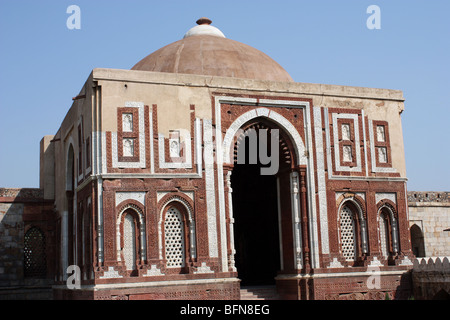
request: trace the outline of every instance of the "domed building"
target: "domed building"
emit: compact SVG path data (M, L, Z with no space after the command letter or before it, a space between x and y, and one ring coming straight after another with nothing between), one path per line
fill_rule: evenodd
M135 64L131 70L94 69L87 80L55 135L44 137L41 143L41 185L43 201L55 207L46 217L53 227L39 231L51 250L46 276L53 281L53 298L60 299L245 299L252 297L250 288L260 287L277 299L347 299L408 298L411 289L408 274L413 261L407 212L406 175L401 122L404 100L402 91L295 82L284 68L261 51L228 38L206 18L202 18L183 38L156 51Z

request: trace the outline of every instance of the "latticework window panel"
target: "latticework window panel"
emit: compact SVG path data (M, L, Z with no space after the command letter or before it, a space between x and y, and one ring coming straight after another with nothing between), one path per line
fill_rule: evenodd
M388 222L385 216L386 215L382 213L380 216L379 224L379 228L381 249L383 257L387 258L389 253L389 239L388 237L389 233L389 229Z
M172 207L167 211L164 224L165 240L166 267L170 268L185 267L185 254L184 233L184 229L183 222L181 214L177 209Z
M123 227L123 239L124 243L123 254L125 263L127 270L136 270L136 232L134 224L134 218L130 213L125 216Z
M355 260L355 222L353 218L353 214L351 210L348 206L344 206L341 210L340 217L340 228L341 244L342 252L344 257L347 261L351 261Z
M24 239L24 277L46 277L46 256L45 241L45 237L42 231L38 227L33 227L26 232Z

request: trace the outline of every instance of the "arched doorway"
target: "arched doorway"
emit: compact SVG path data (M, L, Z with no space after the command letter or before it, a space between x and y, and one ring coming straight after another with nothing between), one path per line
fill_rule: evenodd
M234 227L235 264L242 286L265 285L275 284L275 278L282 268L286 259L293 260L292 249L292 222L289 176L291 172L293 157L289 140L278 126L266 119L257 118L243 125L237 136L234 155L234 164L231 179ZM283 244L285 243L291 244L286 248ZM283 199L279 198L282 193Z
M411 245L413 252L416 257L425 257L425 252L424 237L422 231L419 226L418 227L415 223L410 229L411 239Z

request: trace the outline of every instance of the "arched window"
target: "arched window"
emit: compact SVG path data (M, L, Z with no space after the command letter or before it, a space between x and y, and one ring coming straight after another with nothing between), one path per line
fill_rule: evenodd
M341 206L339 214L339 227L341 252L346 261L353 263L353 267L359 265L362 261L363 255L367 254L368 250L368 243L366 223L364 216L364 212L358 200L352 198L344 202Z
M397 226L397 221L395 215L395 209L391 204L385 204L380 207L379 212L378 219L379 241L382 257L388 260L389 264L393 264L394 262L392 259L398 254L399 250L399 246Z
M128 213L125 216L123 224L123 254L125 265L127 270L136 270L136 261L137 257L136 242L136 234L135 221L132 215Z
M341 247L342 253L344 257L347 261L352 261L356 260L356 241L357 237L356 230L356 225L354 215L350 207L346 203L342 208L340 214L340 233Z
M31 227L26 233L24 239L24 277L46 277L47 266L46 257L45 235L43 233L40 229L36 227Z
M167 268L181 268L185 267L186 263L185 238L185 225L183 217L181 213L178 209L174 207L170 207L166 212L165 216L164 225L165 249L166 264Z

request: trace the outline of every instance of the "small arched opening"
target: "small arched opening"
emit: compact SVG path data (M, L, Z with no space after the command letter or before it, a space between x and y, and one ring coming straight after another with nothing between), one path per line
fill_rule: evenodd
M412 250L415 256L418 257L425 257L425 249L424 238L423 233L420 227L416 224L415 224L410 228L411 240L411 244Z

